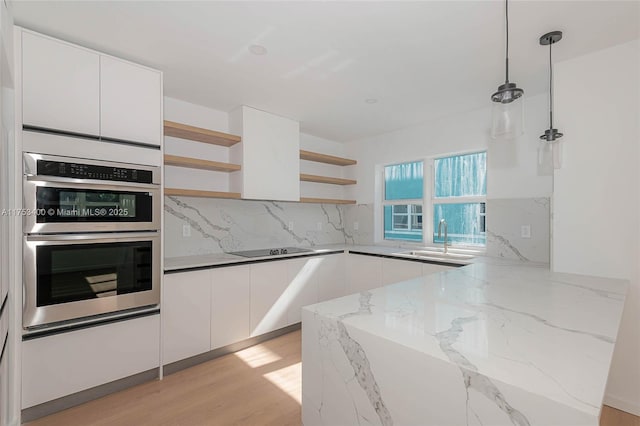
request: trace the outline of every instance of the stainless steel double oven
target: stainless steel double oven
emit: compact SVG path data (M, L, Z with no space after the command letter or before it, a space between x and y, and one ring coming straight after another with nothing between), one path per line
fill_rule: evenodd
M24 198L23 221L24 306L23 313L23 326L27 329L37 329L62 323L86 321L123 312L132 312L159 304L160 293L160 167L26 153L23 156L23 194Z

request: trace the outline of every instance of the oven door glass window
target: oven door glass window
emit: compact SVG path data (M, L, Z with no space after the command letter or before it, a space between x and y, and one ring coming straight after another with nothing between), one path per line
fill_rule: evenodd
M152 195L146 192L79 189L73 188L38 187L36 191L37 209L43 213L37 215L37 223L91 222L152 222Z
M45 245L37 247L37 306L43 306L119 295L144 291L152 289L152 241L147 241L113 243L57 245Z

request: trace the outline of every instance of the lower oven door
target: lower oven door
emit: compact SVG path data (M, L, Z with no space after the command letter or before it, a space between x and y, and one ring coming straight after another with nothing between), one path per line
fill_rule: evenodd
M23 328L29 328L69 320L80 320L88 317L159 304L160 294L160 235L155 232L141 233L91 234L67 235L49 235L27 236L24 240L24 260L25 300L23 314Z

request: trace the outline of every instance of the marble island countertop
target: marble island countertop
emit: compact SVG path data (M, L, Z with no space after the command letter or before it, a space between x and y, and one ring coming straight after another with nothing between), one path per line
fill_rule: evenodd
M489 259L484 261L303 308L303 419L305 426L320 424L360 424L366 420L372 424L475 425L597 425L628 284L626 281L550 272L547 267L532 267Z

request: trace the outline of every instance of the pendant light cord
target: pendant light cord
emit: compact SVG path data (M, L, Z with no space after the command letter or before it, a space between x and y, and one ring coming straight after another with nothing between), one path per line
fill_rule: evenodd
M552 47L553 41L550 41L549 46L549 100L550 122L550 129L553 129L553 92L552 88L553 80L552 55Z
M508 0L505 0L505 11L506 33L506 45L505 60L506 76L505 83L509 83L509 30L508 7Z

